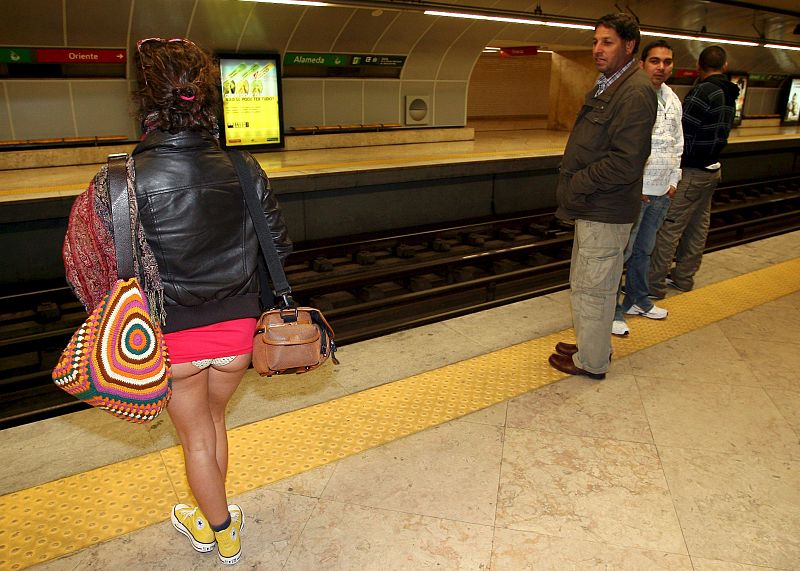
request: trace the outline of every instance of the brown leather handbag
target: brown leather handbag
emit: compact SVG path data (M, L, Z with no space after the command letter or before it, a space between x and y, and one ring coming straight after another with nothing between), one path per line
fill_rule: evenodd
M269 276L262 276L261 288L267 288L271 280L279 306L266 311L260 317L253 343L252 360L253 366L260 375L267 376L278 374L303 373L317 368L329 358L337 364L334 332L320 310L308 307L295 307L291 295L291 290L270 233L268 223L255 191L249 183L247 166L242 155L237 151L229 151L229 155L238 175L248 209L256 231Z
M318 367L332 356L335 363L339 362L333 355L335 348L332 329L319 310L307 307L291 307L283 309L275 309L264 312L259 319L256 334L254 338L252 360L254 369L263 376L271 376L275 374L300 373L306 372Z

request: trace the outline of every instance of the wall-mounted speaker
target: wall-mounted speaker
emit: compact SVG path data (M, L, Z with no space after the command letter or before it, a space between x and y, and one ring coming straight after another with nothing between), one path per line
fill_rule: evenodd
M407 95L405 98L405 125L427 125L430 121L430 105L429 96L415 95Z

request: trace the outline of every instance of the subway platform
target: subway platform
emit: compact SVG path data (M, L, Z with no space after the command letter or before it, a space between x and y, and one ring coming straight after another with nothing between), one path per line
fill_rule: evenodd
M800 337L796 331L800 298L800 231L705 255L694 292L672 292L663 303L671 312L664 322L630 317L631 336L614 339L614 360L604 382L565 376L546 364L555 342L572 340L568 290L341 348L339 367L330 364L306 375L263 379L249 372L229 408L231 455L227 490L246 515L241 569L321 570L522 569L590 569L730 571L800 568ZM53 570L104 569L219 569L216 554L197 554L169 522L170 506L190 499L173 428L166 415L145 426L129 425L99 410L90 410L1 431L0 568Z
M474 139L423 143L416 142L305 150L281 151L255 153L255 157L273 181L296 180L325 176L445 166L450 167L454 174L460 174L459 169L470 164L520 159L557 158L562 156L569 132L543 129L514 129L515 122L500 123L481 127L498 130L474 130ZM62 149L12 153L0 157L0 203L70 197L84 191L109 152L131 152L134 144L89 148L69 153ZM757 144L800 140L800 126L774 126L737 128L731 132L730 143L750 143ZM82 163L60 166L46 166L60 163L65 155Z

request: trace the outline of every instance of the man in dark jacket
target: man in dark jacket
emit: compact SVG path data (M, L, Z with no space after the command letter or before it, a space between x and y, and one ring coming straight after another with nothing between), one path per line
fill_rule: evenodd
M681 165L683 174L665 220L659 231L652 256L649 277L649 291L653 298L664 298L667 285L682 291L690 291L694 285L694 276L700 266L709 228L712 197L721 177L720 153L726 145L729 133L732 127L739 88L724 75L727 69L727 58L725 50L718 46L710 46L702 51L698 59L699 81L684 99L682 122L684 137L684 149ZM675 266L670 272L673 258L677 258Z
M572 312L577 344L559 343L549 361L554 368L570 374L581 374L597 380L603 379L608 368L611 345L611 328L615 309L617 288L622 272L624 252L633 223L638 219L641 202L643 168L650 153L651 137L657 106L656 95L649 78L634 61L641 37L636 21L627 14L610 14L597 21L593 43L593 56L596 68L602 75L587 95L569 138L562 161L557 191L558 217L576 222L570 276Z

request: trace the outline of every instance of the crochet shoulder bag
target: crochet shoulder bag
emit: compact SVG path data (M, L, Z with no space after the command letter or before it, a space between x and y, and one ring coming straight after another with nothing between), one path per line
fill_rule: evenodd
M71 338L52 373L53 380L58 387L81 400L131 422L142 423L152 420L166 407L172 392L170 363L163 334L159 323L151 317L146 295L134 274L132 233L131 229L126 167L127 154L108 156L108 180L113 222L118 279L112 288Z

